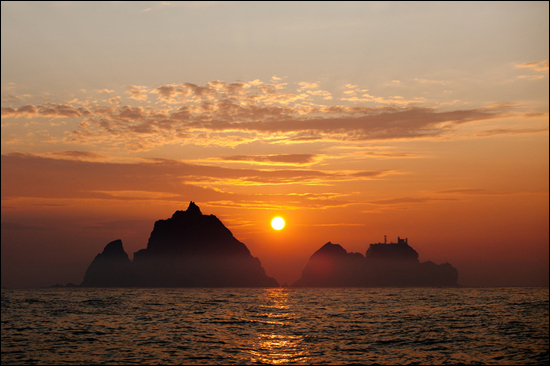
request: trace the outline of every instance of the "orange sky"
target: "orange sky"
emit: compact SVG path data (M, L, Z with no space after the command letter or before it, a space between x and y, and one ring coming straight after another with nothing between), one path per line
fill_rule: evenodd
M2 2L2 287L28 287L81 282L89 262L112 240L121 239L129 256L145 247L155 221L165 219L194 200L205 214L215 214L281 284L297 281L310 255L328 241L364 254L370 243L407 237L422 261L449 262L459 270L459 284L471 286L548 286L549 263L548 3L372 3L277 4L217 3L25 3ZM284 217L287 225L279 232L269 225L275 214Z

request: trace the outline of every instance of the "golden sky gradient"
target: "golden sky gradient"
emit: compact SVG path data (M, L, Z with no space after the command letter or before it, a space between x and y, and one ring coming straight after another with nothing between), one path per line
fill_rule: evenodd
M295 3L215 2L109 2L2 2L2 286L47 286L57 283L81 283L87 264L112 240L121 239L129 256L145 247L155 221L168 218L194 200L205 214L215 214L281 284L297 281L310 255L329 240L351 251L365 253L370 243L407 237L422 261L449 262L459 270L459 284L471 286L548 286L549 231L548 2L466 3L299 2ZM274 216L284 217L287 226L278 232L270 226Z

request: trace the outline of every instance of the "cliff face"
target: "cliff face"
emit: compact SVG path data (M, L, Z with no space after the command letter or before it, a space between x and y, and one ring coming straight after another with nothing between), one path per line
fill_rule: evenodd
M134 261L130 263L130 271L122 270L114 259L119 254L107 256L110 263L108 267L96 265L97 257L87 271L83 286L104 286L110 281L98 279L108 277L118 271L131 274L128 282L118 281L123 286L169 287L273 287L278 285L276 280L267 276L258 258L253 257L245 244L237 240L215 215L203 215L198 206L191 202L187 211L176 211L170 219L156 221L146 248L134 253ZM96 274L88 276L88 272Z
M327 243L310 257L309 261L303 271L302 276L293 286L298 287L367 287L390 286L457 286L458 271L448 263L438 265L432 262L419 263L418 254L413 248L409 246L407 240L398 239L398 243L384 244L371 244L364 257L359 253L349 253L338 244Z

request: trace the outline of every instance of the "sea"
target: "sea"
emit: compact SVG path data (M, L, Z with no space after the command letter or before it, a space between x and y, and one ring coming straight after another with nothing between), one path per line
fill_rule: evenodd
M72 288L26 289L1 289L1 364L74 364L186 364L380 364L485 364L549 365L549 288L511 288L341 288L319 289L269 288L126 288L104 289Z

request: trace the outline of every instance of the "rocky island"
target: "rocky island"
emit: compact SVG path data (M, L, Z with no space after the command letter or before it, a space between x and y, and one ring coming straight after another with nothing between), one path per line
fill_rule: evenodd
M457 286L458 270L448 263L438 265L430 261L419 263L418 254L408 243L408 239L402 239L398 237L398 243L381 243L371 244L364 257L361 253L348 253L341 245L328 242L311 256L308 263L302 273L302 277L294 283L292 287L398 287L421 286Z
M146 248L134 253L133 261L127 256L121 240L112 241L97 255L88 268L80 286L85 287L278 287L277 281L267 275L258 258L252 256L246 245L236 239L215 215L204 215L193 201L185 211L176 211L170 219L156 221ZM371 243L364 257L361 253L348 253L341 245L328 242L313 254L302 272L302 277L290 287L330 287L457 286L458 270L448 263L438 265L430 261L419 263L417 251L408 245L408 239L398 238L397 243Z
M116 240L108 244L101 253L97 255L88 268L81 286L86 287L275 287L279 285L274 278L267 276L258 258L252 256L246 245L236 239L215 215L203 215L199 208L193 201L186 211L176 211L170 219L156 221L146 248L136 252L132 262L125 252L121 240Z

